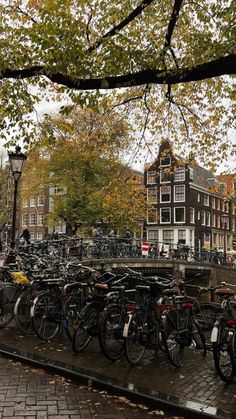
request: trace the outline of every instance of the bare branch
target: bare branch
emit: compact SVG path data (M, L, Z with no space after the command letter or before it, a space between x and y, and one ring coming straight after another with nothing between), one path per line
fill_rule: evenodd
M165 37L165 40L162 53L161 52L161 57L165 68L166 68L165 63L165 56L168 50L171 45L172 36L178 19L180 10L183 2L183 0L174 0L174 4L169 22L167 30ZM173 50L172 53L173 55Z
M116 25L99 39L93 46L89 47L88 51L91 52L95 50L102 44L104 40L111 37L115 35L122 29L135 19L139 14L141 14L144 9L155 0L142 0L140 4L124 19L118 24Z
M169 85L183 83L194 81L199 81L224 75L229 75L236 74L236 54L229 54L229 55L222 57L200 64L194 66L168 70L158 69L148 69L122 75L99 78L78 78L57 72L53 73L54 68L49 69L43 66L34 66L23 69L7 69L0 71L0 80L12 78L15 79L20 79L29 78L37 76L46 76L51 82L59 84L75 90L92 90L101 89L108 90L116 88L120 88L145 85L150 84Z
M89 26L92 19L92 11L89 16L88 21L86 27L86 37L89 44L91 44L90 39L90 35Z

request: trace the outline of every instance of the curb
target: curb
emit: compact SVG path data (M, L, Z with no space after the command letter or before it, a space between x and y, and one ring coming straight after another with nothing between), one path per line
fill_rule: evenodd
M0 355L17 360L59 375L65 376L71 379L75 382L79 382L95 388L101 389L113 394L124 397L138 404L144 404L155 410L164 410L166 414L182 416L186 419L197 419L201 418L212 419L235 419L235 415L229 412L195 402L182 399L166 394L152 392L148 392L147 389L136 388L131 384L123 383L108 377L102 374L95 373L92 371L72 366L62 362L55 363L40 356L14 349L3 344L0 344Z

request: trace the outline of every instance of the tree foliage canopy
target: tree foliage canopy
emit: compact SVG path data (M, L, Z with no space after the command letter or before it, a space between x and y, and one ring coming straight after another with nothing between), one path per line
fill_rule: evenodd
M110 116L97 114L88 109L81 112L74 111L66 117L53 118L45 120L40 131L40 138L31 151L23 174L24 184L28 189L23 190L22 197L30 196L38 193L46 185L58 188L63 193L52 195L53 207L49 219L54 223L60 219L66 222L71 231L75 231L79 224L93 225L98 221L103 220L118 228L144 217L145 205L142 186L143 179L123 164L120 158L120 154L129 149L132 140L129 135L129 126L119 114L114 113Z
M195 148L195 152L204 154L212 149L214 157L216 148L224 158L227 146L226 139L229 128L235 128L235 86L233 76L236 72L236 0L112 0L108 2L104 0L2 0L0 7L1 50L0 69L1 91L0 101L1 135L8 139L9 132L17 138L24 138L26 143L33 134L31 115L37 102L46 97L58 100L70 100L70 106L77 104L102 109L106 112L119 104L121 108L135 123L135 127L140 133L140 145L143 141L144 133L148 128L150 134L176 139L177 145L180 137ZM146 148L151 145L146 141ZM65 105L63 111L68 111Z

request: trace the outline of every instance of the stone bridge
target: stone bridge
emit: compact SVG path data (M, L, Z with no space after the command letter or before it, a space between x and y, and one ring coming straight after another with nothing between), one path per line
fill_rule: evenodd
M139 258L135 259L127 258L116 259L97 259L82 261L83 265L89 266L95 269L99 269L103 267L108 270L117 271L123 267L127 266L135 270L143 272L144 275L156 275L165 276L165 273L175 273L179 271L184 278L191 278L196 273L201 273L203 274L196 279L196 283L200 285L213 287L217 285L222 281L228 282L236 285L236 269L232 269L232 266L227 266L187 261L183 260L167 260Z

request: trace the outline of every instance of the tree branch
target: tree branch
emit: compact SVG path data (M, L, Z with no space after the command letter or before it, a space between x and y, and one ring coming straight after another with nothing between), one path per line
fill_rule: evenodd
M51 82L59 84L75 90L88 90L103 89L108 90L116 88L121 88L151 84L170 85L195 81L199 81L224 75L236 74L236 54L232 54L222 57L195 66L169 70L157 69L148 69L122 75L112 76L100 78L81 79L77 79L73 76L66 75L61 73L53 73L53 68L49 70L43 66L34 66L24 69L17 70L7 69L0 71L0 80L12 78L15 79L20 79L29 78L37 76L46 76Z
M135 19L138 15L142 13L143 10L150 4L155 0L142 0L140 4L124 19L105 34L96 42L95 41L94 45L88 48L88 52L91 52L98 48L103 42L105 39L113 36L117 34L117 32L124 28L126 26Z

